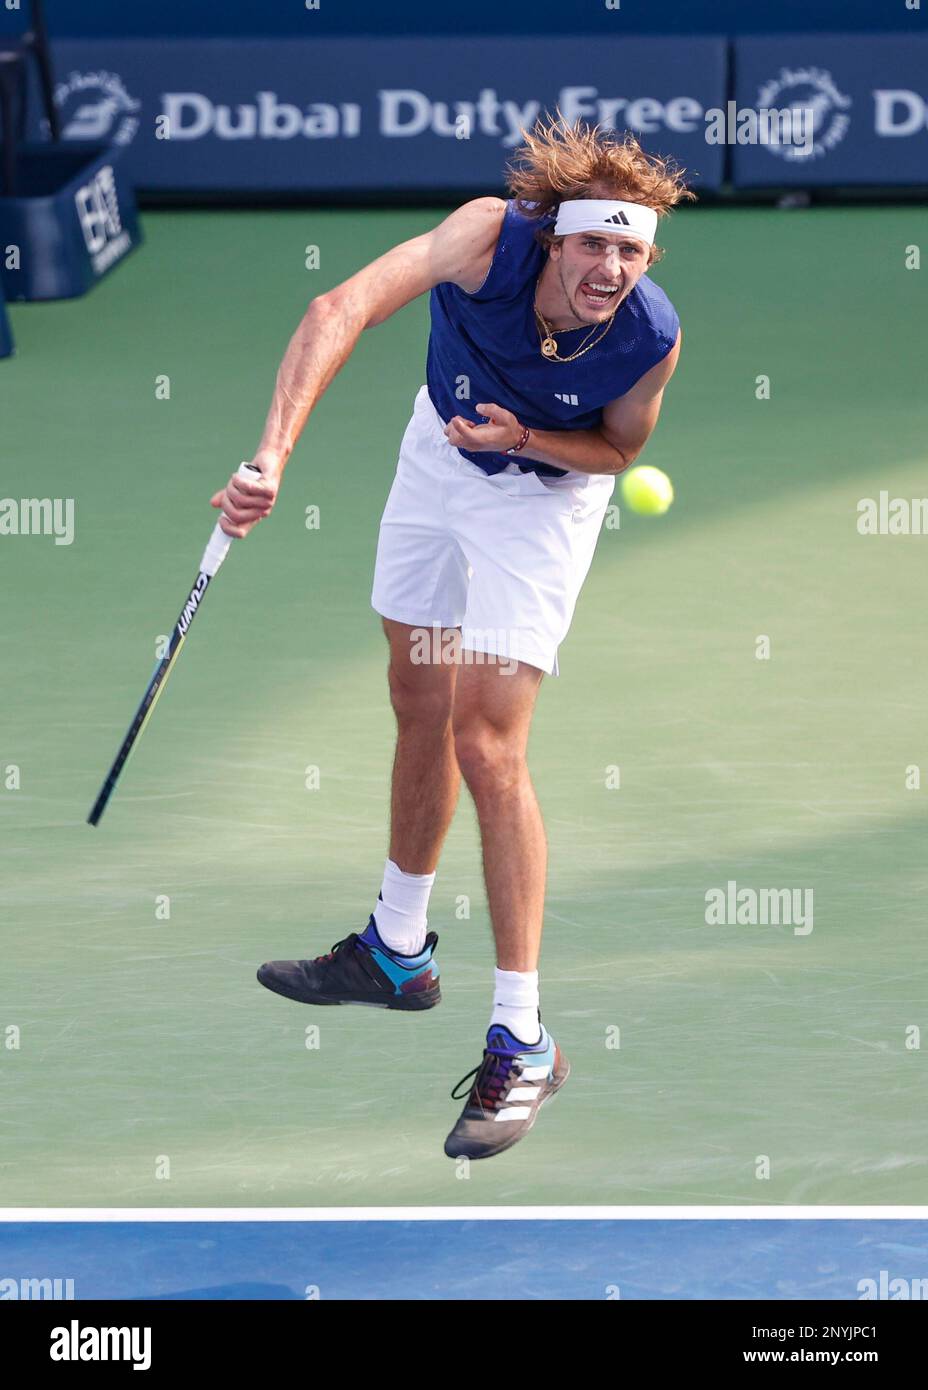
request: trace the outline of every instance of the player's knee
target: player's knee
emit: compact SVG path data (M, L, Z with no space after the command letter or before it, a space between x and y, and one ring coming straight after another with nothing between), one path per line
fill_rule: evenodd
M453 680L448 672L424 667L418 668L408 664L400 666L391 661L388 671L388 678L391 704L399 722L420 724L432 727L442 727L448 724L451 718L453 702Z
M514 741L485 721L468 721L454 729L455 752L462 776L473 793L511 788L521 777L524 767L524 754Z

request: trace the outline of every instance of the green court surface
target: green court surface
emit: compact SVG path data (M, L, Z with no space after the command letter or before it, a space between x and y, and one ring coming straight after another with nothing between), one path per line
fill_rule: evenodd
M529 755L550 838L549 896L542 970L544 1019L573 1063L573 1078L522 1145L464 1175L441 1151L460 1106L447 1093L479 1059L492 993L492 953L473 807L465 792L439 869L429 920L439 932L444 1003L422 1017L361 1009L311 1010L264 992L253 974L265 958L317 954L367 921L382 875L394 723L386 688L386 644L369 600L378 522L426 356L425 300L368 334L314 415L289 466L277 512L229 557L99 830L84 819L192 580L214 517L207 500L257 444L280 356L309 298L441 216L439 210L147 213L145 246L82 301L11 308L19 355L0 365L2 496L74 498L75 540L0 536L4 599L0 747L4 942L0 983L0 1206L243 1206L577 1204L916 1204L928 1201L924 1111L928 1021L925 917L928 754L925 582L928 536L858 534L859 499L928 495L924 354L928 270L906 270L906 246L928 247L925 209L683 210L662 238L670 253L655 274L681 312L684 354L644 460L670 472L678 495L669 515L605 529L556 678L543 681ZM706 891L727 885L813 891L813 928L705 923ZM319 245L321 268L304 268L306 246ZM770 377L770 400L755 399L758 376Z

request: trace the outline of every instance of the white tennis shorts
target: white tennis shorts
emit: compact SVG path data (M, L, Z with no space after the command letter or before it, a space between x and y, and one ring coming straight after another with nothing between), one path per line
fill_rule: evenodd
M402 440L396 474L381 521L371 602L375 611L386 618L424 629L461 628L460 653L485 653L483 661L523 661L551 675L558 675L557 649L569 630L579 593L590 566L606 509L615 486L615 475L569 472L563 477L544 480L534 473L521 473L515 461L499 474L488 476L447 441L442 422L423 385L416 398L414 412Z

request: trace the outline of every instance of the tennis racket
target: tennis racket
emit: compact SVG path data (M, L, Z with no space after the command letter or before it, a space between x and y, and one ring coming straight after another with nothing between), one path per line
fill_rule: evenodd
M232 541L217 522L201 559L198 575L174 627L167 652L158 662L139 706L87 819L90 825L97 826L105 810L127 761L147 724L182 647L209 585L225 559ZM245 462L237 470L239 474L259 480L262 472L255 465Z

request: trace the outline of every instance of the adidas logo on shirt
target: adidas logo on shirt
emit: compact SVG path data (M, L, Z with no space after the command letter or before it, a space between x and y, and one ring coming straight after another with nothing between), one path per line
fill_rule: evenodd
M556 399L566 404L576 406L580 403L576 394L570 394L554 393Z

